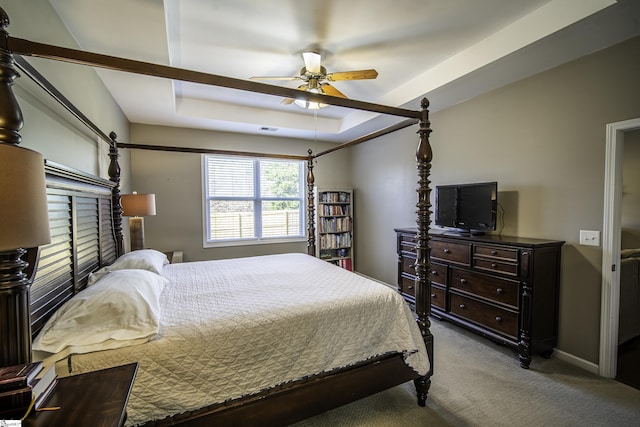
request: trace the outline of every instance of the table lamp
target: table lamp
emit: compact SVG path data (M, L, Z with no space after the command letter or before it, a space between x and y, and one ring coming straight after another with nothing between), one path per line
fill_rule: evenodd
M32 278L24 272L29 265L23 258L26 250L50 243L48 210L44 164L43 156L39 153L8 143L0 142L0 308L0 341L2 345L0 349L0 367L31 362L30 289Z
M145 249L144 236L144 216L156 215L155 200L155 194L140 194L134 192L131 194L122 195L121 201L123 212L123 216L129 216L131 251Z

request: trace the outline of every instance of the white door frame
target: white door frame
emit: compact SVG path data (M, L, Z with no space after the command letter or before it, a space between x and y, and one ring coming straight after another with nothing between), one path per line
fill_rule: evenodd
M609 378L614 378L616 374L619 319L619 305L620 289L619 274L620 264L622 184L622 173L624 146L624 132L633 130L640 129L640 118L606 124L606 148L605 171L604 206L602 242L602 282L600 332L599 375Z

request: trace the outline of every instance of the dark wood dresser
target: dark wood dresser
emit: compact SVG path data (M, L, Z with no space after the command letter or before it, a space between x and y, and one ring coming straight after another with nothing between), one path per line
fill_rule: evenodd
M431 315L457 324L516 350L522 367L528 368L535 353L549 358L557 344L561 248L564 242L560 241L490 235L472 236L438 232L430 235ZM415 278L414 264L416 260L415 245L415 228L397 229L398 277L398 289L412 306L415 302L414 282Z

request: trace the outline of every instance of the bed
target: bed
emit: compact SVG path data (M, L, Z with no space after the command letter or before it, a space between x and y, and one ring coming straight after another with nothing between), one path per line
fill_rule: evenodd
M192 262L152 266L160 275L144 270L127 268L143 265L136 256L143 251L160 259L164 254L147 250L128 253L126 264L118 262L98 279L60 310L34 342L34 349L48 348L59 353L51 357L59 359L57 372L74 374L126 363L139 363L139 370L127 409L129 423L136 425L149 420L159 420L198 409L211 403L253 395L309 376L332 371L388 354L401 353L407 366L423 376L428 371L429 363L423 341L411 313L403 299L393 289L305 254L295 253L212 261ZM108 329L110 338L120 329L128 336L105 342L99 334L105 326L101 318L87 321L113 300L123 300L128 296L122 288L126 283L126 290L138 285L148 300L156 298L155 306L160 312L157 333L148 322L147 307L135 311L141 315L128 320L126 328L118 325L117 314ZM64 328L81 317L86 336L78 338L78 329L70 333ZM142 344L127 345L131 341L151 335L150 340ZM80 342L84 345L69 349L66 345ZM142 286L158 290L149 293ZM114 343L123 347L109 348Z
M269 363L258 363L256 369L245 359L242 371L250 371L242 389L205 383L199 388L203 396L190 397L162 415L135 405L145 400L143 390L148 376L161 365L146 358L145 348L163 345L163 332L171 336L168 327L190 330L195 323L214 312L218 315L226 310L194 309L194 317L186 320L190 328L169 315L158 322L161 332L145 343L73 355L63 363L71 367L73 373L143 359L131 400L130 423L155 425L285 425L408 381L415 381L418 404L424 407L433 371L433 337L429 329L428 228L430 223L430 198L429 178L431 151L429 138L428 102L423 100L420 110L415 111L310 93L180 69L62 48L6 36L0 45L0 70L7 77L0 82L1 122L8 125L0 132L0 142L18 144L21 114L10 85L17 74L16 65L109 145L111 162L108 181L50 162L45 163L53 243L26 251L30 264L23 272L34 280L32 285L14 278L0 278L0 297L4 306L14 306L1 314L5 323L16 324L28 319L29 327L3 336L3 346L16 349L11 356L20 357L27 347L30 354L32 338L37 338L49 320L61 314L65 306L84 293L100 287L100 282L117 273L114 270L90 284L105 269L114 268L124 256L118 149L164 149L169 151L216 152L183 148L120 145L115 134L101 131L23 58L33 56L288 97L305 97L307 100L400 116L409 119L338 147L362 143L381 135L418 123L417 167L416 312L411 312L394 289L315 259L313 190L313 159L330 152L308 154L308 254L289 254L286 263L280 257L268 257L277 267L269 266L265 259L242 259L222 263L209 262L232 276L218 277L213 281L231 284L225 288L223 300L240 298L227 314L234 316L217 318L213 324L229 323L233 328L249 320L262 331L277 320L256 321L260 313L266 315L255 301L241 298L254 292L238 292L233 285L248 280L250 286L269 283L265 271L287 270L284 265L306 266L300 271L288 271L288 280L270 278L278 283L266 287L273 298L292 293L291 287L313 284L311 279L318 268L330 269L323 274L336 279L322 285L330 288L321 292L313 292L310 301L334 296L330 306L352 319L365 347L374 343L377 345L364 351L349 351L349 356L329 357L331 364L313 363L304 369L291 368L291 373L274 372L272 376ZM164 265L161 271L153 273L166 279L157 304L168 304L171 295L185 297L187 290L175 277L192 274L180 270L203 266ZM279 297L270 305L290 308L305 319L317 310L318 303L297 304ZM377 318L349 317L366 311L379 314L389 309L388 321L382 326ZM347 282L360 293L348 297L337 292L336 283ZM240 279L238 272L257 268L258 279ZM206 293L201 279L192 280L197 295ZM200 299L175 299L190 306ZM333 356L334 351L312 352L315 355ZM16 301L29 301L28 312ZM1 8L4 29L9 22ZM286 324L300 324L299 317ZM225 372L224 363L214 364ZM320 289L320 283L307 288ZM305 361L313 360L312 356L299 359ZM382 299L382 308L374 305ZM194 274L209 277L211 273Z

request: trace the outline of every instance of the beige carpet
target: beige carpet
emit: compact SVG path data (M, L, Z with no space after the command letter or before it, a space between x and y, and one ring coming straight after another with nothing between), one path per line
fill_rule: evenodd
M435 338L435 370L426 408L417 407L413 384L409 383L295 424L295 427L340 426L372 426L377 427L400 426L581 426L612 426L617 427L640 426L640 391L613 380L601 378L553 357L548 360L536 356L529 370L521 369L513 351L447 323L433 320L432 331Z

